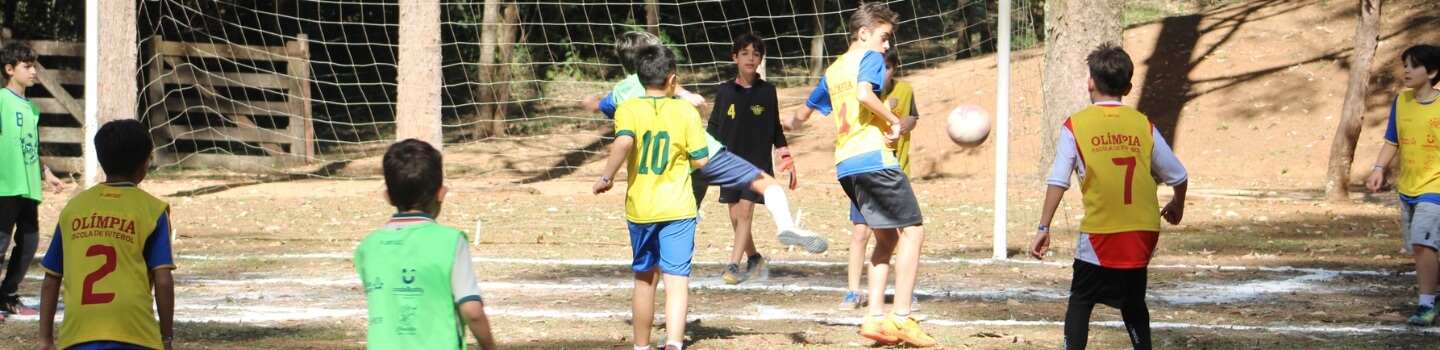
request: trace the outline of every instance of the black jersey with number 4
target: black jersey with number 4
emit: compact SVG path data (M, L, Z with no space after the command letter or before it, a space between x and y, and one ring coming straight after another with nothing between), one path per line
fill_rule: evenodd
M725 145L728 151L748 161L768 174L773 175L773 165L772 152L774 148L787 147L787 142L779 121L778 100L775 86L763 80L758 80L749 88L742 87L733 80L720 83L718 87L718 95L713 102L714 109L710 115L707 131Z

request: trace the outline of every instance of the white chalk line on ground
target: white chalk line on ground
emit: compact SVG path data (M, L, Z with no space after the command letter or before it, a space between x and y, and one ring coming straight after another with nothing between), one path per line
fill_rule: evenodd
M1229 271L1256 271L1285 273L1290 272L1347 275L1380 276L1395 275L1397 271L1385 270L1339 270L1319 268L1298 268L1290 266L1277 266L1198 265L1176 264L1158 264L1149 266L1150 269L1210 270ZM632 262L624 260L580 259L534 259L473 257L471 262L534 265L603 266L630 266ZM217 261L244 259L350 259L353 255L337 253L317 253L312 254L244 255L225 256L205 255L176 255L178 259ZM992 265L1012 264L1017 265L1036 265L1058 267L1070 266L1074 260L1056 261L1013 260L951 258L947 259L923 259L921 265L946 264ZM773 266L796 266L845 267L849 263L845 262L795 260L772 260L767 263ZM712 261L696 261L691 265L708 266L720 266L727 263ZM1414 271L1398 273L1402 275L1413 275Z
M303 321L334 318L364 318L367 313L365 309L340 309L219 306L183 306L177 306L175 319L179 322L263 323L285 321ZM1408 332L1430 334L1440 334L1440 328L1434 327L1415 328L1406 326L1318 326L1282 324L1261 326L1257 325L1203 324L1172 322L1152 322L1151 327L1155 329L1183 329L1257 331L1280 333L1347 333L1352 334ZM833 325L858 326L864 319L857 317L820 317L762 305L756 313L736 315L720 314L692 314L688 317L691 321L713 319L752 321L802 321ZM628 319L630 311L569 312L565 311L507 309L490 307L485 312L491 316L504 316L528 318L577 319ZM1063 327L1062 321L981 320L950 320L931 317L921 322L926 326L949 327L989 326L994 327L1033 327L1056 328ZM1095 326L1122 328L1123 322L1115 321L1091 322ZM37 321L39 316L13 316L6 319L14 321Z

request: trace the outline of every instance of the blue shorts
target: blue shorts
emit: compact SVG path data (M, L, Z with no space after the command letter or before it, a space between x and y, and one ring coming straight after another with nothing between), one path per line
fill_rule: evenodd
M853 203L851 203L849 214L849 218L852 224L867 224L864 218L861 214L857 206Z
M89 342L77 344L66 349L68 350L149 350L150 348L142 346L120 342L106 341L96 341L92 342Z
M755 179L762 174L761 170L746 160L726 150L722 150L710 157L707 164L692 175L692 181L700 180L710 185L720 186L725 189L738 190L748 190Z
M664 274L689 277L695 246L696 219L692 218L678 220L644 224L628 223L630 233L633 257L632 270L636 272L644 272L652 270L658 265Z

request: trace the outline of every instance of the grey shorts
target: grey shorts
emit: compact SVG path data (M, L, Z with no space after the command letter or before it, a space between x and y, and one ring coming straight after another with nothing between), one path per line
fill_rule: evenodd
M1425 202L1413 203L1407 203L1402 200L1400 204L1401 210L1401 227L1402 235L1405 239L1407 253L1411 253L1412 245L1418 245L1425 246L1434 249L1440 248L1440 204Z

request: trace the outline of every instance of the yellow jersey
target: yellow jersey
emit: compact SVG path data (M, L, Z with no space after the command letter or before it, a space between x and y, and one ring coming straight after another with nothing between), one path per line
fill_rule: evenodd
M47 273L62 278L65 321L60 326L57 346L62 348L93 341L113 341L159 349L163 347L152 294L150 270L174 268L169 239L168 204L129 183L106 183L87 189L69 201L58 218L57 231L41 264Z
M695 217L697 210L690 175L692 168L689 160L709 157L705 132L701 125L699 112L690 104L682 100L648 96L629 100L618 107L615 118L616 138L629 136L635 140L628 157L628 187L626 195L626 213L628 221L641 224L671 221Z
M1394 129L1397 137L1397 145L1401 161L1400 174L1398 178L1398 192L1403 195L1413 197L1440 193L1440 145L1437 145L1437 128L1440 128L1440 103L1423 103L1417 100L1413 91L1402 91L1395 100L1392 108Z
M886 96L880 98L885 101L889 101L893 97L897 102L895 106L891 106L892 113L898 117L903 118L910 115L914 101L914 94L912 86L905 82L897 80L892 80L894 85ZM910 151L911 133L906 131L894 144L895 153L901 168L907 177L914 176L911 172L909 155Z
M870 110L859 103L857 96L857 90L862 62L868 54L875 51L851 51L839 57L827 70L824 78L831 108L830 115L835 123L838 133L835 145L835 161L842 177L854 173L860 173L878 170L885 168L899 168L899 161L884 135L891 125L883 119L873 116ZM865 165L855 167L841 166L842 163L853 158L864 159ZM875 57L880 58L877 52Z
M1131 107L1120 105L1094 105L1074 114L1063 124L1075 137L1079 156L1084 165L1085 174L1081 180L1082 202L1086 211L1079 230L1091 234L1102 234L1139 231L1159 232L1160 227L1159 206L1156 194L1158 186L1151 174L1152 151L1155 143L1153 127L1146 116Z

